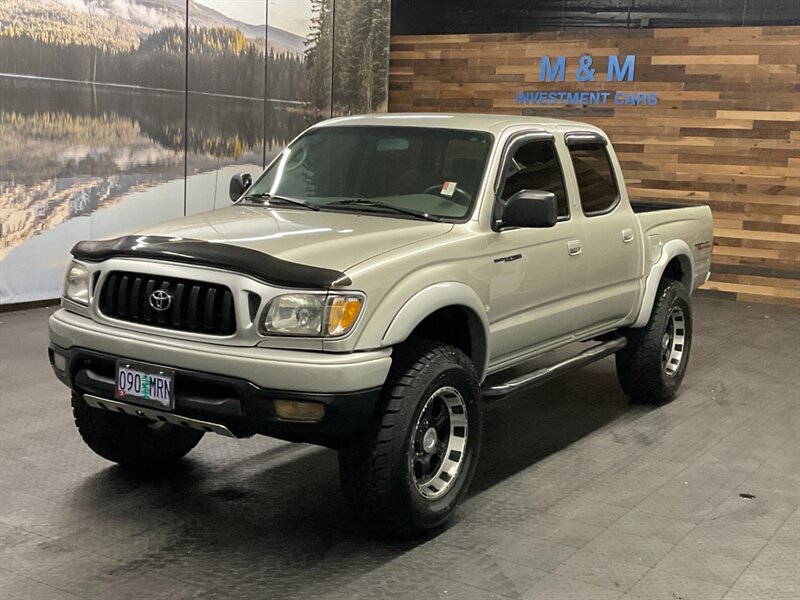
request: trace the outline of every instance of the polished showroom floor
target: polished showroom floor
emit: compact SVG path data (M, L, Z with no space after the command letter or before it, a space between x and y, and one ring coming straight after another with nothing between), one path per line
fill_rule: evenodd
M616 383L612 358L487 409L484 451L470 495L449 530L426 542L399 544L375 538L359 527L343 505L334 452L262 438L238 441L207 435L179 473L150 481L133 477L92 454L81 442L71 422L67 389L52 376L45 356L47 308L0 314L0 597L9 599L140 598L334 599L433 598L628 599L798 599L800 588L800 310L741 304L703 298L696 300L696 336L690 368L679 398L657 410L628 403Z

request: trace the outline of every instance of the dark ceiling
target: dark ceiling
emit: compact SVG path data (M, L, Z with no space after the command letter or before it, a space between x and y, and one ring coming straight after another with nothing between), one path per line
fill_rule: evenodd
M516 32L552 31L574 28L617 27L630 28L788 25L800 25L800 0L542 0L392 0L392 34L408 34Z

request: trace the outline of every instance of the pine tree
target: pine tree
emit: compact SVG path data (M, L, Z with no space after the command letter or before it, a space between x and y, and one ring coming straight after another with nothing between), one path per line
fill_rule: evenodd
M335 63L333 82L334 109L338 113L355 113L370 112L383 107L386 99L386 79L388 75L389 13L389 0L336 0Z
M369 108L371 111L386 110L388 95L389 56L390 34L390 22L391 0L373 0L373 16L372 29L374 37L372 62L373 66L372 79L371 104Z
M331 86L332 34L333 23L332 0L311 0L311 5L313 16L311 20L311 31L306 43L306 66L310 100L313 106L320 110L327 110L330 105Z

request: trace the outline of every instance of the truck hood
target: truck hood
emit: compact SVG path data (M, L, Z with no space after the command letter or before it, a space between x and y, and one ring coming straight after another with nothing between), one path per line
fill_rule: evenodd
M172 221L138 232L142 235L167 236L223 243L255 250L289 262L342 271L383 253L446 233L453 228L452 224L371 215L308 210L243 206L237 205Z

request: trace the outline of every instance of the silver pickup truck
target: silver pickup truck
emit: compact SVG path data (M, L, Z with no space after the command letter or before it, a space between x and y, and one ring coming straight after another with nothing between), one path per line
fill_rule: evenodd
M561 373L615 353L620 386L634 400L661 404L675 395L684 376L692 341L691 293L708 278L712 242L712 218L708 207L630 201L614 151L603 131L581 122L491 115L389 114L333 119L311 127L285 148L255 181L245 172L230 181L231 207L174 221L133 235L76 244L64 281L62 307L50 317L50 361L57 376L71 388L74 419L84 441L99 455L130 468L154 471L178 462L208 431L238 438L257 434L327 446L339 451L341 482L349 503L372 527L406 537L442 527L465 494L479 457L483 401L527 389ZM551 351L578 350L541 366ZM519 376L520 369L535 357L540 366Z

